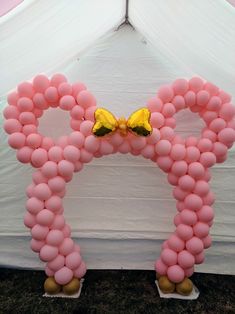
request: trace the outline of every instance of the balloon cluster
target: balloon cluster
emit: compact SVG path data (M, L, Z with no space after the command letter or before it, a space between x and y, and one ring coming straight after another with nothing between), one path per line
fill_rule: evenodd
M93 158L116 153L140 155L155 162L168 176L168 182L174 186L173 194L178 212L173 220L177 230L163 243L161 255L155 264L157 273L165 275L174 283L179 283L186 277L192 276L194 265L202 263L204 259L204 250L211 245L209 229L212 224L214 215L212 206L214 198L209 186L210 175L209 168L217 162L221 163L226 160L228 150L235 140L235 109L230 102L230 96L212 84L195 77L190 80L178 79L171 85L161 87L156 96L148 101L147 107L151 113L150 123L153 129L151 135L147 137L137 136L129 132L125 137L117 131L103 138L97 138L92 132L94 121L94 113L97 108L95 98L82 83L69 84L63 75L57 74L50 79L43 75L36 76L32 82L25 82L18 85L17 90L8 95L8 104L4 111L5 121L4 127L9 136L8 142L11 147L17 150L17 159L23 163L29 163L38 170L33 175L33 182L27 189L28 199L26 205L27 210L24 220L25 225L31 229L31 247L33 251L38 252L41 260L46 262L46 274L54 277L58 285L66 285L74 278L82 278L86 272L86 266L80 255L80 249L71 238L71 231L64 218L62 200L65 195L66 183L72 180L73 174L81 170L84 163L90 162ZM71 117L70 124L72 132L55 140L38 133L38 120L46 109L59 107L69 112ZM190 137L183 139L174 132L176 121L174 116L178 111L187 108L198 114L206 122L200 138Z

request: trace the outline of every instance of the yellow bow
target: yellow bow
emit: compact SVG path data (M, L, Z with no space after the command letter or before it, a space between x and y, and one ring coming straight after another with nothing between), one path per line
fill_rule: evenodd
M143 108L138 110L131 114L127 121L123 116L117 120L113 114L107 110L102 108L98 108L95 112L95 122L92 130L94 135L98 137L104 136L117 130L124 136L127 135L128 130L140 136L147 136L151 134L152 130L150 123L150 119L151 113L147 108Z

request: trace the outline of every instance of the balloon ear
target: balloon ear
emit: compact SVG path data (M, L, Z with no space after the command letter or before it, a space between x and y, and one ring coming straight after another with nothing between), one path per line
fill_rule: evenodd
M34 78L32 82L24 82L18 85L17 90L8 94L8 104L3 113L6 120L4 124L4 129L9 135L8 142L11 147L17 150L17 159L23 163L30 163L37 168L42 166L47 160L58 161L64 158L63 148L68 145L82 146L81 142L84 137L79 132L81 127L85 128L84 122L88 123L94 120L94 112L96 108L96 102L93 96L82 83L69 84L65 76L61 74L56 74L50 79L43 75L39 75ZM64 136L57 140L44 136L38 132L39 119L43 114L44 111L51 107L69 111L71 116L70 125L74 132L68 136Z
M203 81L201 78L195 77L188 81L184 79L177 79L171 86L164 86L159 89L157 97L150 99L148 103L148 107L151 112L151 122L152 126L159 129L161 134L161 139L167 140L169 145L180 144L184 145L186 149L184 157L187 163L198 161L206 168L210 167L216 163L225 161L227 157L227 151L233 144L235 140L235 108L231 103L231 98L228 94L211 83ZM199 138L190 136L186 140L175 134L174 129L176 125L176 121L174 115L179 111L187 108L192 112L197 113L204 121L206 125L201 132ZM173 159L172 154L178 155L176 147L172 147L170 155Z

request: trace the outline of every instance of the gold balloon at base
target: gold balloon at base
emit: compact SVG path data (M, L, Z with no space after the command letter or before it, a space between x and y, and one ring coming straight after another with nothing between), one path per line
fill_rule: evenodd
M55 277L49 277L45 280L44 285L44 289L46 293L51 294L56 294L60 292L61 288L62 287L58 284L56 282L54 278Z
M188 278L186 278L180 283L176 284L176 290L179 294L184 295L190 295L193 289L193 285L192 281Z
M76 278L73 278L69 283L63 286L63 292L68 295L70 295L74 294L79 291L80 285L80 280Z
M161 276L158 281L160 290L164 293L171 293L175 291L175 284L168 279L167 276Z

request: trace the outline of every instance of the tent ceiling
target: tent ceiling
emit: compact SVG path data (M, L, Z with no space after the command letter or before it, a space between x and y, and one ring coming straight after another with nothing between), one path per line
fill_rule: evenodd
M1 70L0 79L0 95L4 95L20 81L32 78L35 74L43 72L50 74L56 71L65 64L78 57L99 38L108 32L117 28L127 17L128 0L85 0L73 1L61 0L42 1L28 0L21 4L0 20L0 66ZM235 83L235 10L229 3L223 0L190 1L184 0L173 1L169 0L154 1L129 0L129 22L159 51L171 59L173 63L176 58L182 65L182 76L184 76L184 68L189 68L196 74L214 82L229 92L233 94Z

